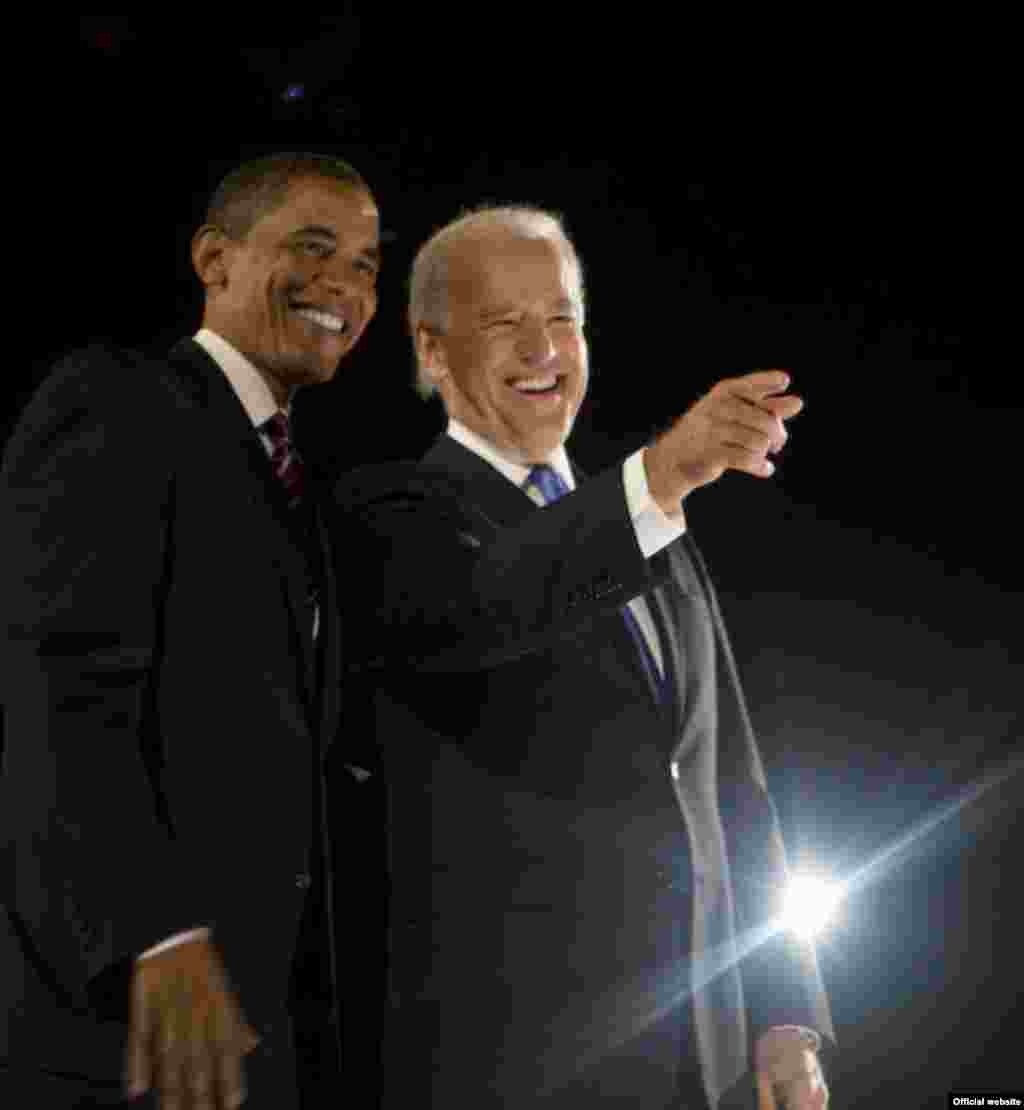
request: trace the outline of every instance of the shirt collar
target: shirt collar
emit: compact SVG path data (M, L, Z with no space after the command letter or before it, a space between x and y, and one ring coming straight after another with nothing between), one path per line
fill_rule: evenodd
M269 386L250 361L225 339L210 329L202 328L193 339L212 357L225 375L254 426L258 428L280 410ZM290 415L290 404L284 411Z
M493 444L458 421L450 418L448 422L447 434L457 442L490 464L514 484L521 487L526 483L531 467L509 459L502 455ZM574 490L576 485L564 444L560 446L546 461L560 476L569 490Z

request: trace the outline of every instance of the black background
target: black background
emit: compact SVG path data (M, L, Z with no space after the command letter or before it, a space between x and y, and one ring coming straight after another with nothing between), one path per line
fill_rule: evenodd
M1021 992L1018 780L1006 780L916 839L907 836L981 776L1020 756L1018 700L1022 602L1018 587L1016 458L1022 397L1009 365L981 354L976 304L996 315L993 270L978 257L999 248L1008 220L990 180L954 54L861 45L859 60L841 65L829 48L776 56L749 26L741 49L733 27L711 31L652 24L643 12L588 16L555 30L552 13L479 11L449 25L383 7L371 17L224 17L219 24L143 23L131 16L78 16L33 41L17 116L28 137L8 145L9 344L3 430L58 355L95 338L157 350L198 327L202 304L187 248L214 184L244 158L283 149L333 152L354 163L372 185L388 233L378 316L333 383L297 400L299 435L324 443L336 466L419 454L442 427L441 410L411 392L412 355L403 320L406 273L418 244L464 206L488 200L533 202L562 212L586 267L593 384L570 446L589 471L616 464L721 377L760 367L787 367L806 402L774 480L730 475L688 501L690 523L716 577L793 858L847 877L902 844L851 896L820 951L842 1049L831 1064L834 1107L934 1105L951 1087L1014 1086L1024 1075L1010 1016Z

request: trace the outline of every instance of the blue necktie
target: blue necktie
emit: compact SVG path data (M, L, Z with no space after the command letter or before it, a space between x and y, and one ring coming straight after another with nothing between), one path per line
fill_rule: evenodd
M659 670L647 640L634 615L628 605L623 605L620 611L646 671L652 682L659 704L666 704L668 691L667 679ZM541 494L546 505L551 503L570 492L566 484L556 470L547 464L538 464L531 469L526 484L534 486Z

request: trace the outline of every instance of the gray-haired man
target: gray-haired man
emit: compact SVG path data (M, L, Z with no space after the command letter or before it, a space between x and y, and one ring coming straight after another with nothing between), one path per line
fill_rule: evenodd
M382 755L390 801L390 986L384 1033L386 1107L432 1096L435 1106L586 1107L618 1099L645 1109L754 1101L755 1058L768 1100L775 1082L791 1107L821 1107L827 1097L815 1056L821 1033L832 1035L828 1011L811 950L780 938L737 965L737 938L771 912L766 894L786 873L781 840L711 584L686 528L683 499L730 468L766 478L801 403L777 370L719 383L652 446L585 481L564 449L589 381L579 260L556 217L533 208L477 210L441 230L421 249L412 271L410 316L422 393L439 392L449 418L447 432L419 463L358 471L337 489L346 568L367 589L346 594L345 619Z

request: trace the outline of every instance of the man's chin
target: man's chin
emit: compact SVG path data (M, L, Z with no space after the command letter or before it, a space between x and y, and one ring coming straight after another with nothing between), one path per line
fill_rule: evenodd
M520 450L524 461L532 464L549 460L564 444L566 438L556 435L541 437L532 437L523 443Z
M332 365L320 363L305 363L291 368L292 387L301 387L324 384L333 380L337 373L341 359Z

